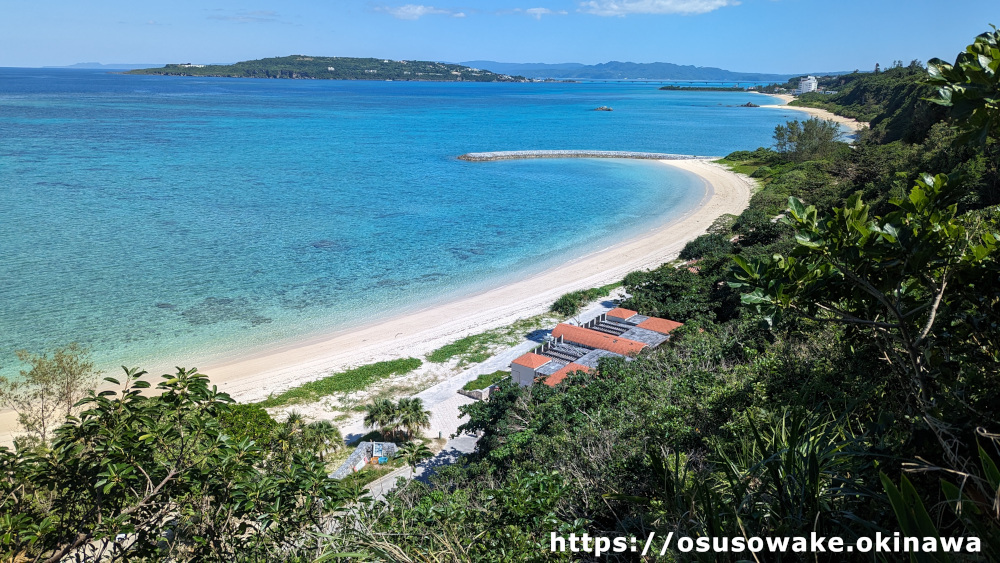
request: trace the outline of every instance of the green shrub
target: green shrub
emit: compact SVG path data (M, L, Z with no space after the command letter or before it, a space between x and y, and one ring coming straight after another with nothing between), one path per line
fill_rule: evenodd
M269 408L292 404L318 401L321 397L337 393L345 393L361 390L378 381L394 375L399 375L411 372L422 365L422 361L415 358L406 358L365 365L328 376L319 380L307 383L289 390L258 403L262 407Z
M259 444L264 444L269 441L272 433L279 425L260 404L241 404L233 404L219 414L218 419L221 429L237 442L247 438Z
M687 243L678 256L684 260L689 260L701 258L708 255L724 255L732 253L732 245L729 240L729 236L721 234L707 233Z
M583 306L592 301L610 295L611 291L621 286L621 283L615 283L604 286L572 292L565 294L555 301L549 311L566 316L571 316L577 314Z
M469 391L485 389L493 385L503 379L510 376L510 372L506 371L500 370L489 374L480 374L477 378L466 383L462 388Z

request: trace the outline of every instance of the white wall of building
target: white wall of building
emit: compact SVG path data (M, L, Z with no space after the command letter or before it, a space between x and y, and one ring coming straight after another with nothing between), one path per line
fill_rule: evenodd
M796 92L800 94L810 92L816 91L818 88L818 80L813 76L807 76L800 81L800 84Z
M529 386L533 384L535 376L535 372L533 369L517 364L511 363L511 373L512 381L521 386Z

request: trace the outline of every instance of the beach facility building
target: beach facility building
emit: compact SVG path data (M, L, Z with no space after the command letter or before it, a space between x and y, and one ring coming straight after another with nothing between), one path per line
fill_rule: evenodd
M816 91L818 88L818 81L816 77L812 76L808 76L800 80L799 86L794 93L801 94Z
M642 315L628 309L616 308L580 326L561 323L554 328L550 339L536 349L517 358L510 364L512 380L520 386L531 386L537 381L553 386L561 382L571 373L578 371L590 372L596 368L601 358L612 357L631 357L648 348L654 348L670 339L670 332L683 324L675 321Z

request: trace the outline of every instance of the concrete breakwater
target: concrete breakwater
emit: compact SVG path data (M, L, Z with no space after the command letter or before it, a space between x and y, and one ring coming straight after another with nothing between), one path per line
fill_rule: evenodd
M622 151L576 150L524 150L522 151L503 151L468 153L457 157L461 160L477 162L519 159L546 158L613 158L659 160L685 160L705 158L693 155L682 155L662 153Z

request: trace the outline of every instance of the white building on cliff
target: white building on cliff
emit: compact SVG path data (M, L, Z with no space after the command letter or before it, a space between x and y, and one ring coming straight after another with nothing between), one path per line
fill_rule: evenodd
M808 76L800 80L799 86L795 92L797 94L801 94L818 90L818 80L813 76Z

